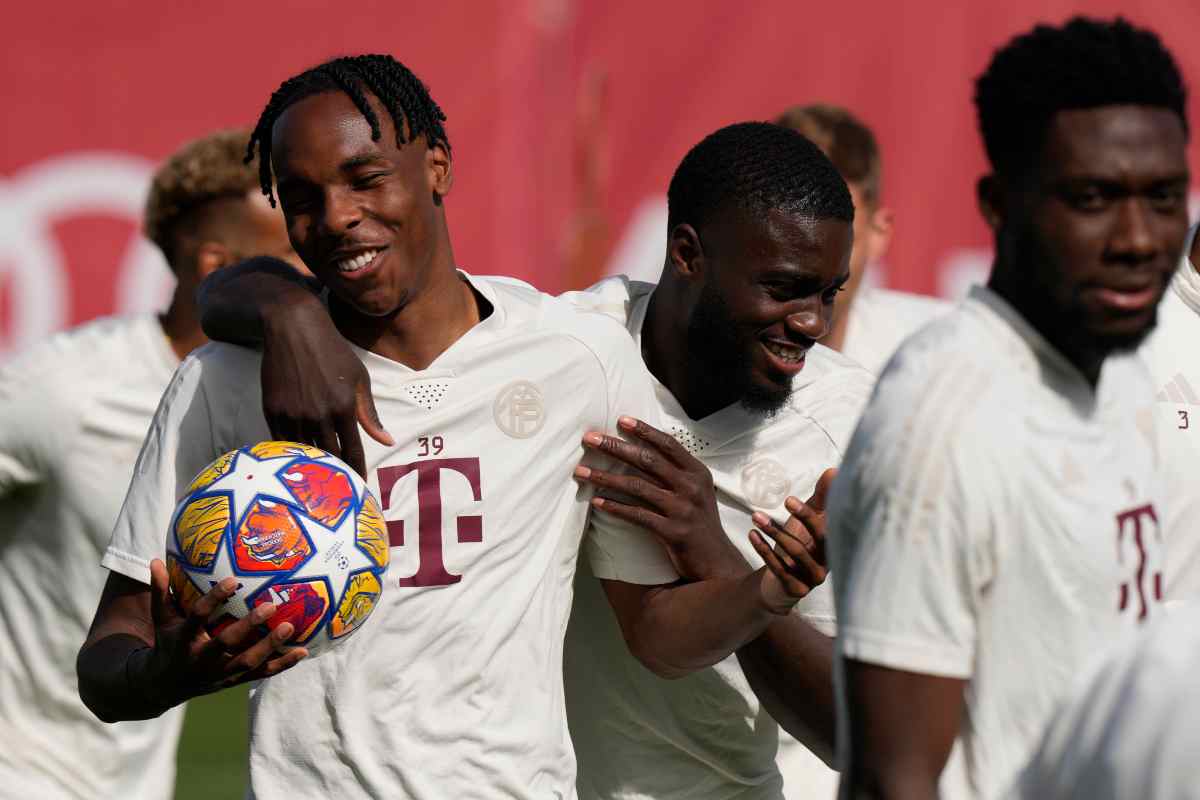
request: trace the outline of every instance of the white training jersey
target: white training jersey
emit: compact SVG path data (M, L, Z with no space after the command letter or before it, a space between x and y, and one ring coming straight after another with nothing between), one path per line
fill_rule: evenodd
M614 617L598 584L581 567L567 640L565 665L568 713L579 766L579 789L581 800L756 800L809 797L807 785L785 785L775 764L779 739L786 737L760 704L735 656L678 680L661 680L629 655ZM691 420L667 388L654 381L654 393L667 431L712 471L723 528L755 569L763 563L747 541L753 511L760 510L783 522L789 516L782 503L789 494L807 500L821 472L838 464L873 383L873 376L837 353L819 345L811 349L788 404L772 417L749 412L736 403L698 421ZM607 279L590 290L566 295L574 303L611 314L624 323L640 348L642 327L654 285L617 278ZM796 611L829 636L835 632L829 580L798 604ZM833 774L818 758L805 750L811 770Z
M1200 600L1200 481L1196 478L1200 463L1200 275L1187 257L1198 228L1194 227L1189 235L1180 264L1159 307L1157 327L1140 351L1149 369L1156 391L1156 412L1160 441L1164 447L1166 481L1170 500L1167 529L1182 533L1169 539L1164 590L1169 601Z
M1028 757L1072 678L1107 641L1152 615L1161 595L1163 553L1162 494L1148 373L1136 355L1114 356L1105 361L1096 390L1001 297L977 286L958 309L910 338L885 369L850 446L831 497L829 538L839 625L838 681L846 658L905 671L966 680L965 715L940 787L944 797L989 799L1001 795ZM845 694L839 691L839 719L846 722Z
M158 402L178 362L157 319L150 314L99 320L54 336L0 368L0 743L0 796L28 798L170 798L174 792L175 752L183 709L176 709L155 720L102 724L82 703L78 694L75 661L90 625L107 573L98 563L118 514L138 452Z
M645 370L626 333L611 320L512 283L467 278L494 310L421 371L361 350L381 420L397 441L392 448L365 439L368 484L382 504L392 546L385 592L362 632L332 650L258 684L251 695L250 774L253 796L261 800L325 797L381 797L418 800L574 797L575 768L563 704L562 651L577 558L588 522L591 489L573 479L587 429L615 430L619 414L658 420ZM145 582L150 558L163 557L165 533L176 499L199 469L228 449L270 437L260 408L260 353L227 345L209 345L190 357L178 371L155 418L104 564ZM678 579L663 548L648 534L599 513L592 517L586 547L592 569L600 577L642 584L670 583Z
M862 287L850 308L846 336L841 352L877 375L882 372L889 359L905 339L928 323L948 312L954 306L949 301L932 297L880 288Z
M1184 603L1159 617L1143 632L1123 638L1087 675L1048 729L1032 762L1023 772L1009 800L1200 800L1200 778L1196 762L1200 741L1200 607Z

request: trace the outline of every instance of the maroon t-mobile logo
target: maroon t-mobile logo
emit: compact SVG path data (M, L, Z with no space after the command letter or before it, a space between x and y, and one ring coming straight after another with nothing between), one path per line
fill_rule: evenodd
M1124 612L1130 604L1131 596L1136 592L1138 603L1137 620L1144 620L1149 612L1150 597L1156 602L1162 601L1162 573L1156 568L1150 568L1150 548L1161 538L1158 520L1153 505L1147 504L1117 514L1117 547L1118 563L1126 564L1125 554L1127 538L1134 545L1136 560L1132 576L1120 585L1119 610Z
M441 490L441 470L452 470L467 478L475 501L481 500L480 463L478 457L465 458L426 459L401 466L382 468L378 470L380 494L384 511L389 508L391 492L396 483L411 472L417 472L419 568L415 574L398 582L400 587L419 587L449 585L460 582L463 576L450 573L445 567L442 537L443 512ZM457 541L461 543L478 543L482 541L482 517L477 515L457 516ZM402 546L405 541L404 520L392 520L386 522L390 546Z

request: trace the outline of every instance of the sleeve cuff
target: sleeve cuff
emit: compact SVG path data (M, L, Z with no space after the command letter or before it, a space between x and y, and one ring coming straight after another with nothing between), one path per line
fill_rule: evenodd
M840 654L845 658L888 668L943 677L967 680L973 675L973 654L968 650L950 646L940 642L919 641L911 639L901 641L895 637L868 631L849 629L844 626L838 632L838 646Z
M150 578L149 561L109 546L101 560L101 566L144 584L150 585Z

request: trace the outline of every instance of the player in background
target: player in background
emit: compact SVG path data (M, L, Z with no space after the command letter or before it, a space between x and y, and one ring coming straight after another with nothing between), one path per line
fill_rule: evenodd
M182 618L171 613L163 564L164 536L178 493L208 461L231 447L269 437L259 384L264 358L252 350L214 343L183 363L158 410L104 562L112 571L79 663L80 691L98 715L111 719L153 716L191 696L263 676L251 704L251 785L258 800L318 795L426 798L572 795L574 766L562 700L562 645L574 573L593 495L572 478L586 429L613 430L622 412L656 422L650 384L628 335L611 320L507 281L473 278L455 267L444 207L453 176L443 114L411 71L387 55L337 58L283 82L265 109L251 142L259 148L264 193L274 176L292 244L329 293L329 314L371 374L376 403L396 439L364 451L365 474L385 509L393 550L387 587L369 630L308 663L303 649L284 650L292 625L284 622L263 638L252 631L275 610L269 602L211 639L201 632L203 619L230 596L232 579L213 588ZM682 584L663 546L612 514L591 514L586 549L632 652L660 675L683 675L717 662L790 612L801 594L773 553L771 567ZM753 378L768 387L786 368L761 346ZM728 543L714 518L703 542ZM295 284L281 306L309 297L306 288ZM442 522L452 520L459 535L443 539ZM587 466L604 468L609 462L589 456Z
M606 490L616 488L645 502L650 514L610 504L653 532L671 549L684 576L693 580L758 568L764 561L745 538L746 531L775 517L822 558L824 470L838 463L874 379L870 373L816 342L830 327L834 298L847 279L852 209L845 183L816 146L794 132L765 122L724 127L697 144L680 163L669 186L670 228L659 285L612 277L585 291L563 294L573 305L614 316L632 335L654 380L653 395L669 436L641 424L627 443L610 436L601 440L612 455L647 474L630 484L597 469L581 476ZM735 656L676 681L662 681L631 658L601 587L585 563L580 565L565 657L567 709L579 766L580 798L781 798L783 785L775 761L779 728L776 719L827 759L832 753L833 719L831 667L833 618L829 589L822 586ZM264 370L264 396L289 405L267 415L284 431L354 430L356 413L366 430L379 432L366 374L332 329L317 298L294 297L294 279L255 262L208 281L203 292L204 325L215 338L264 345L276 365ZM701 520L713 503L713 484L726 547L703 547ZM296 360L340 366L315 373L293 367ZM263 326L275 307L294 321ZM353 455L362 446L343 437L341 447ZM813 564L814 584L824 575L823 564ZM803 785L788 794L804 797Z
M975 288L961 306L910 338L887 366L857 429L831 496L829 538L838 614L839 755L843 798L996 798L1009 789L1072 681L1104 645L1157 613L1166 528L1149 376L1133 351L1154 326L1157 306L1179 257L1186 232L1187 142L1183 78L1156 35L1125 22L1076 18L1060 27L1039 26L1000 48L976 83L975 102L992 172L977 184L981 209L996 238L996 254L988 286Z
M1163 613L1146 630L1122 639L1090 669L1049 726L1030 765L1024 770L1007 800L1195 800L1200 797L1200 783L1197 779L1196 755L1200 750L1200 682L1195 679L1200 666L1200 624L1193 607Z
M848 184L855 205L854 248L851 258L850 279L836 299L833 329L821 343L845 354L878 375L902 341L925 324L949 310L951 304L941 299L870 286L864 287L862 283L870 267L883 257L891 240L895 213L881 202L882 163L876 137L866 125L844 108L825 104L790 107L777 118L777 124L796 130L815 142L832 161Z
M1197 367L1195 354L1200 335L1200 276L1196 267L1200 262L1200 239L1194 226L1188 234L1188 243L1159 309L1159 325L1140 350L1149 368L1156 392L1155 415L1166 460L1171 502L1167 510L1168 530L1192 531L1191 535L1177 536L1168 541L1168 556L1164 578L1164 594L1169 602L1200 600L1200 494L1194 474L1200 458L1200 371Z
M111 534L139 448L159 400L181 358L205 340L193 305L197 283L217 269L256 254L294 258L282 221L261 196L256 166L243 164L245 132L228 131L189 143L169 158L154 174L145 211L144 232L162 251L178 282L167 312L100 319L55 336L0 367L0 632L5 644L0 650L0 793L7 797L100 798L167 798L173 792L176 744L182 716L178 709L156 720L110 726L99 723L80 702L76 686L75 655L84 640L106 572L97 563Z

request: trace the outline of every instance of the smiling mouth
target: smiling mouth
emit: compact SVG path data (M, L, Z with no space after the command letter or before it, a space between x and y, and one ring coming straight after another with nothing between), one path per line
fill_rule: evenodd
M364 271L373 264L379 254L383 252L382 248L377 249L372 249L363 251L353 256L341 259L334 262L334 266L340 274L346 275Z
M764 347L773 355L786 364L802 364L804 360L808 348L794 345L780 343L780 341L763 341Z

